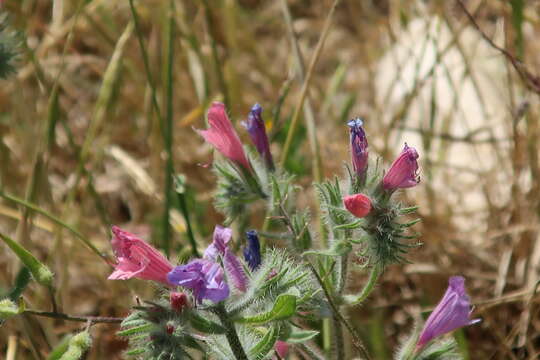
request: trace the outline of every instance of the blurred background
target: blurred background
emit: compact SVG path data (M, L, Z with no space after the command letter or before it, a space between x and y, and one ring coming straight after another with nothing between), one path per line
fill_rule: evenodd
M474 24L458 1L342 0L333 9L334 1L282 0L137 0L131 10L129 1L4 0L2 10L10 24L4 31L18 31L19 47L15 74L0 83L0 231L19 241L53 269L56 275L56 300L64 313L123 317L138 298L149 299L156 289L142 281L107 281L111 269L79 240L83 238L110 255L110 224L116 224L162 247L171 248L171 259L184 258L190 251L181 202L185 202L197 241L204 247L222 217L212 205L215 178L209 167L213 159L212 149L192 129L205 127L204 113L212 100L224 101L243 140L249 142L241 123L255 102L262 104L275 158L280 158L293 115L306 88L304 107L285 165L303 187L298 202L316 212L311 182L341 174L349 157L347 119L363 117L372 155L388 165L406 142L419 150L422 184L401 194L404 203L420 205L422 247L410 251L410 264L390 266L366 305L348 314L375 359L390 359L400 338L409 333L417 316L432 309L444 292L449 275L464 275L480 324L455 332L461 350L468 359L538 359L540 352L540 296L535 294L540 277L540 129L539 120L540 72L540 2L522 0L500 1L462 0ZM43 359L64 334L85 327L79 323L27 316L9 321L0 328L0 359L17 349L17 359ZM93 325L94 346L86 359L119 359L126 344L115 335L116 325ZM6 246L0 245L0 296L8 292L20 270L20 263ZM23 295L28 308L50 310L50 296L36 284L30 284ZM183 200L164 190L172 173L186 176ZM360 270L350 280L351 288L360 287L366 278ZM254 212L251 227L262 225L263 213ZM51 219L51 215L78 231L80 237ZM135 24L132 9L139 15Z

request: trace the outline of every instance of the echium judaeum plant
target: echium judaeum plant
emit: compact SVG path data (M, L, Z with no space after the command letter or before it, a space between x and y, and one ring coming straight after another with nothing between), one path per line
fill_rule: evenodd
M360 118L349 121L351 163L346 165L345 178L336 177L315 185L322 214L322 227L314 226L308 212L299 210L295 202L295 194L299 189L294 180L272 157L260 105L253 106L244 124L256 151L246 151L222 104L214 102L208 111L209 128L197 132L224 156L214 162L214 171L218 179L215 204L225 217L224 225L216 224L211 242L202 255L181 264L174 264L144 240L115 226L112 230L112 246L115 256L110 280L142 279L154 282L160 289L157 299L139 301L122 323L118 334L130 340L126 356L131 358L163 360L192 359L331 359L370 358L358 335L344 315L347 308L364 303L388 265L405 263L409 249L418 247L417 234L409 230L417 221L413 216L417 207L402 205L395 197L397 191L419 185L418 152L406 144L386 172L379 162L370 159L367 138ZM442 336L456 329L480 321L471 319L471 307L462 276L453 276L443 297L423 325L414 328L395 353L395 360L428 359L461 359L453 339ZM19 243L0 233L0 238L26 266L17 278L15 288L4 298L0 298L0 325L5 319L24 313L81 321L64 314L32 311L25 308L20 294L31 279L54 292L54 274ZM89 317L87 329L61 343L49 357L65 360L80 359L91 345L90 324L98 318ZM347 281L352 270L367 272L369 278L359 291L350 293ZM260 229L250 229L249 222L254 212L261 208L254 203L266 204L266 220ZM117 322L118 318L99 318L103 322ZM349 343L356 354L347 353Z
M128 355L142 359L189 359L203 357L213 359L280 359L289 357L311 359L352 358L345 351L345 334L349 331L357 356L370 358L358 336L342 314L348 307L363 304L387 266L404 262L409 249L419 246L417 235L409 230L418 220L410 219L417 207L400 204L394 196L398 190L416 186L419 182L417 151L406 144L387 171L381 170L380 161L371 161L362 119L349 120L351 163L346 165L346 179L337 177L315 185L321 206L324 231L316 236L309 214L296 208L294 197L299 188L293 184L294 178L274 163L260 105L254 105L243 124L247 131L256 151L246 151L222 104L213 102L207 114L209 128L197 132L224 157L214 162L214 170L219 182L215 198L216 206L225 216L225 226L237 223L241 232L235 242L231 228L216 224L211 243L200 257L179 265L172 264L154 248L134 235L113 226L112 246L116 257L115 271L108 278L120 280L136 277L162 284L162 291L158 299L143 302L124 320L119 335L129 338ZM450 277L448 289L423 326L414 330L395 353L395 359L459 359L454 340L441 338L445 334L480 320L470 320L471 307L462 276ZM254 202L266 202L267 220L260 231L246 229ZM369 272L368 281L358 293L347 293L348 273L355 268ZM330 349L318 348L320 336L330 338L333 345ZM286 247L273 247L272 239L285 239ZM264 245L259 239L264 235Z

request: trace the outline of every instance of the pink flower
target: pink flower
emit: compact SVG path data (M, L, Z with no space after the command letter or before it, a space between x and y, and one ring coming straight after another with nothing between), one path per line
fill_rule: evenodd
M211 144L223 155L235 163L247 169L251 169L251 167L245 153L239 138L233 126L226 113L225 104L218 102L214 102L208 111L207 117L210 128L207 130L198 130L198 132L205 140Z
M149 244L132 234L122 230L118 226L113 226L112 229L113 234L112 243L113 250L117 259L117 263L115 266L115 271L107 278L113 280L126 280L134 277L147 280L154 280L169 285L166 274L174 268L164 256Z
M393 163L383 179L383 187L387 190L394 190L398 188L407 188L415 186L419 183L418 166L417 160L419 156L416 149L405 144L404 148L398 157Z
M279 340L275 342L274 348L276 352L279 356L281 358L285 358L287 355L289 348L289 344L286 342Z
M370 198L363 194L355 194L353 195L346 196L343 198L343 202L346 209L355 216L359 218L362 218L368 215L372 208L371 202Z

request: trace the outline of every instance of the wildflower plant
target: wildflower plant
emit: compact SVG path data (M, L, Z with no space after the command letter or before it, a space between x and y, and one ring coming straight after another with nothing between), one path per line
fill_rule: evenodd
M356 353L362 358L370 358L360 338L344 314L349 307L363 304L388 266L407 262L407 252L419 246L418 234L411 229L420 220L414 217L417 207L403 204L397 199L396 192L419 184L418 152L406 144L391 166L385 170L380 159L370 159L367 136L361 119L349 120L351 163L345 165L344 177L337 176L314 185L321 209L320 228L309 212L298 208L295 195L302 189L295 183L295 178L273 160L260 105L253 106L244 125L256 151L244 147L222 103L213 103L208 110L209 129L197 132L223 156L213 161L214 175L218 178L214 205L224 214L225 224L215 224L212 240L204 251L193 250L193 254L204 254L179 263L167 259L160 251L135 235L113 225L111 245L115 258L106 260L113 267L109 280L137 279L152 282L159 288L157 298L140 300L128 316L122 319L118 335L129 340L126 357L138 359L173 360L202 358L227 360L282 359L296 353L308 359L349 359L344 341L348 332ZM448 290L423 326L417 326L395 354L395 359L460 359L455 342L443 336L458 328L479 322L470 319L471 309L463 277L450 277ZM54 288L54 274L17 243L2 234L1 238L29 269L25 282L32 275L38 283L50 289ZM90 333L86 330L70 339L63 351L78 359L91 344ZM4 321L26 311L17 294L7 299L0 299L0 320ZM257 203L268 212L264 224L258 229L250 223L252 207ZM351 291L348 282L354 270L368 273L368 279L359 291ZM320 338L331 338L332 348L318 346ZM119 319L104 319L113 322Z

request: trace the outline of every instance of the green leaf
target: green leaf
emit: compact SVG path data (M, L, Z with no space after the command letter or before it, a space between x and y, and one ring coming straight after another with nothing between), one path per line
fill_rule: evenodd
M420 208L418 207L420 206L413 206L411 207L401 208L399 211L401 215L405 215L413 213Z
M48 357L47 356L47 360L59 360L62 356L67 350L69 346L69 343L73 336L72 334L68 334L60 341L50 353Z
M190 323L195 329L204 333L211 334L224 334L227 330L219 324L203 317L194 312L192 312L190 316Z
M19 308L14 302L9 299L3 299L5 300L0 300L0 319L3 320L7 319L18 314L19 314Z
M61 356L59 360L76 360L81 359L84 354L91 346L92 340L88 331L84 331L74 336L70 339L67 351Z
M322 256L340 256L344 255L348 253L352 250L352 246L349 242L345 241L340 241L335 243L334 243L330 249L324 250L312 250L304 252L303 255L310 255L310 254Z
M15 280L15 284L13 288L9 292L7 297L13 301L17 301L29 283L31 279L31 273L27 267L22 267L17 276Z
M297 297L293 295L283 294L277 297L277 299L272 309L265 313L254 316L235 319L236 322L254 324L261 324L266 323L271 321L282 320L292 317L296 313L296 309Z
M124 337L144 332L148 332L150 330L154 327L154 325L150 323L146 323L146 324L140 326L134 327L124 330L117 332L118 337L119 336L124 336Z
M334 226L333 230L352 230L356 229L360 227L364 224L364 221L362 220L357 220L353 222L340 225Z
M0 237L6 244L17 256L21 261L30 271L35 280L40 284L47 287L51 287L53 280L53 273L49 269L49 268L42 263L27 250L21 245L4 234L0 233Z
M303 343L310 340L315 337L319 334L319 331L310 330L306 330L294 327L288 338L285 340L289 343Z
M280 329L279 325L277 325L272 327L267 331L265 335L249 352L250 357L258 360L265 358L269 351L271 351L279 337Z
M409 222L401 224L398 225L403 228L408 227L410 227L416 224L422 220L419 218L414 220L413 220Z

